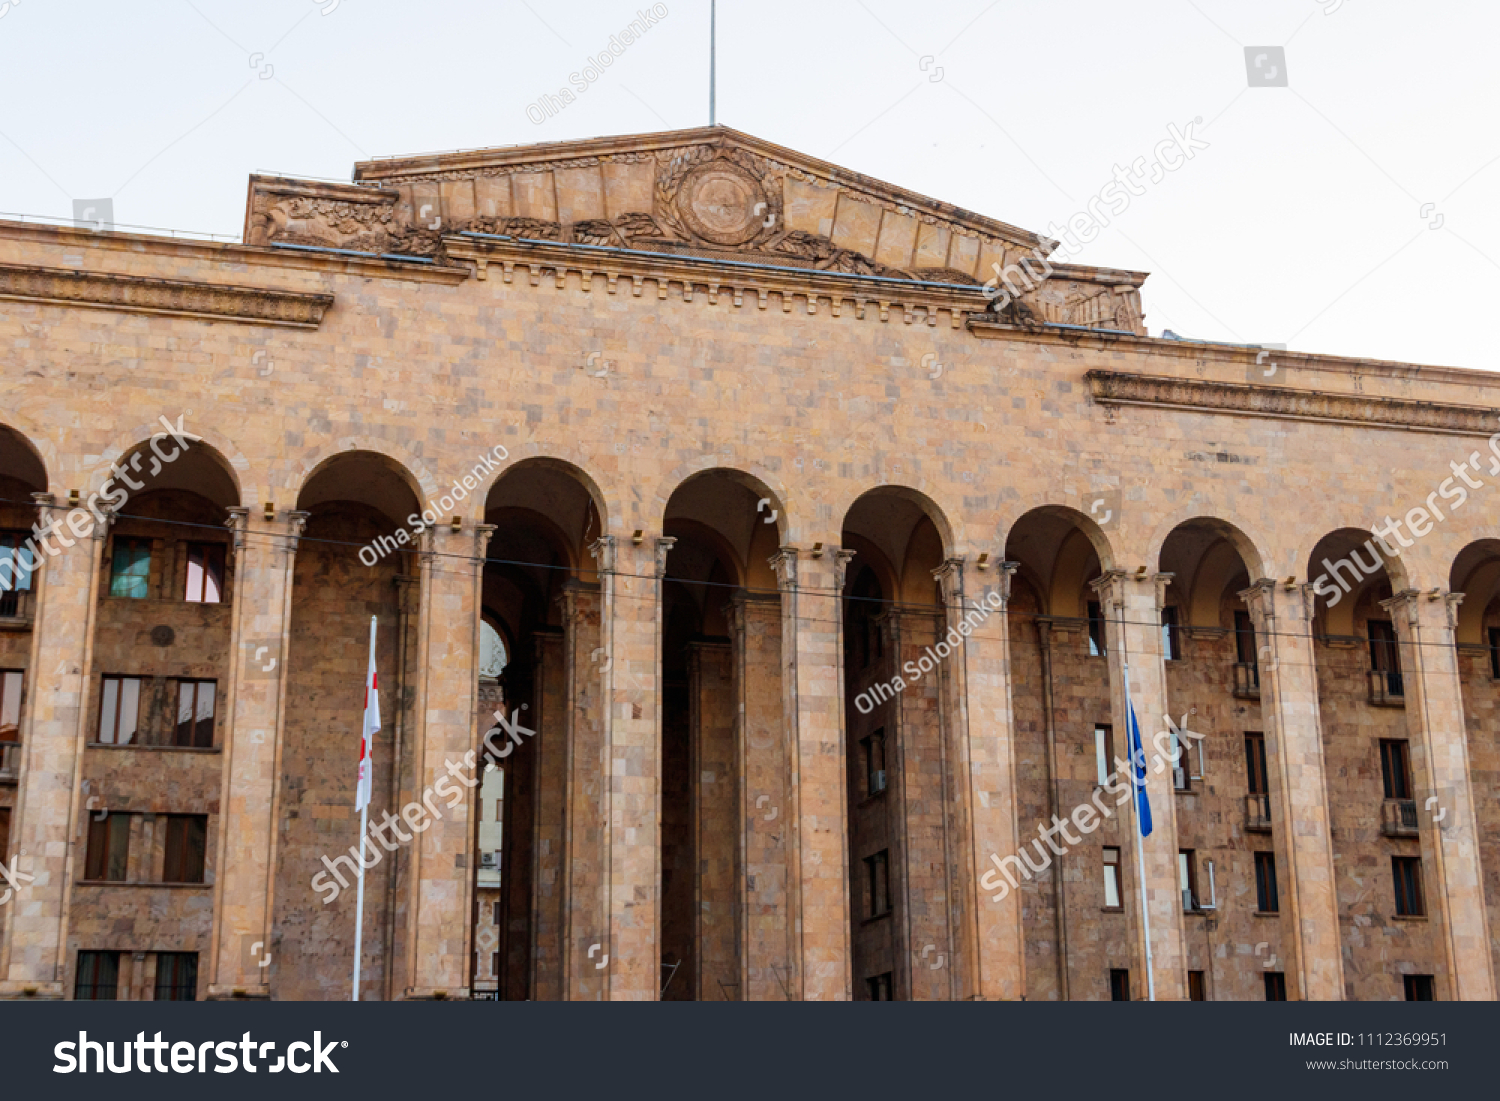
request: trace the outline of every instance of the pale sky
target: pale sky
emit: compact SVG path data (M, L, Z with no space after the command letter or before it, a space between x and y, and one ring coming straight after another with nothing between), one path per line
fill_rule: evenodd
M1500 288L1499 4L1381 0L923 0L720 0L718 121L774 142L1037 232L1065 223L1123 167L1147 159L1174 125L1209 145L1142 193L1070 261L1152 272L1142 292L1149 331L1380 359L1491 369L1496 293ZM665 15L563 111L535 125L525 108L561 88L648 4L627 2L311 0L0 1L0 211L71 219L74 200L112 199L115 223L240 236L247 176L256 170L347 180L356 159L692 127L708 122L708 0L669 0Z

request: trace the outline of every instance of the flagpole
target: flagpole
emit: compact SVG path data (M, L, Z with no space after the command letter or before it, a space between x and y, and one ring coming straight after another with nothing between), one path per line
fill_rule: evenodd
M368 802L364 802L360 809L360 823L356 871L357 885L356 923L351 1001L359 1002L364 898L364 850L367 826ZM361 741L361 776L357 788L356 799L360 802L359 789L362 783L364 769L373 769L373 763L363 749L368 736L369 676L367 671L366 708L362 718ZM371 617L369 663L366 669L374 667L376 639L376 616Z
M1145 943L1145 959L1148 989L1148 1001L1155 1001L1154 975L1144 856L1144 838L1140 828L1139 793L1144 790L1144 783L1138 784L1138 771L1143 764L1144 752L1130 694L1128 663L1122 660L1127 708L1128 737L1130 741L1132 797L1132 815L1137 827L1135 845L1137 852L1142 925ZM1138 751L1142 760L1138 762L1136 756Z
M711 35L710 58L710 126L716 125L716 0L711 0Z

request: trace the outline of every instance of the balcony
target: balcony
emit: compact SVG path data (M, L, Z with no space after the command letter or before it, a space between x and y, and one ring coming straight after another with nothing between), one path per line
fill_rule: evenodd
M1234 665L1234 685L1233 694L1235 698L1258 700L1261 695L1258 663L1253 662L1247 663L1241 662Z
M22 755L22 747L20 743L12 742L0 742L0 783L14 783L18 781Z
M19 626L28 626L34 617L35 594L30 590L8 590L0 592L0 626L14 626L18 624L5 624L7 620L20 621Z
M1248 794L1246 798L1245 815L1245 828L1247 832L1271 832L1272 827L1268 794Z
M1369 702L1372 706L1391 707L1405 707L1403 678L1400 672L1373 670L1368 673L1369 683Z
M1385 836L1410 838L1419 836L1419 825L1415 801L1404 799L1386 799L1383 804L1382 825L1382 832Z

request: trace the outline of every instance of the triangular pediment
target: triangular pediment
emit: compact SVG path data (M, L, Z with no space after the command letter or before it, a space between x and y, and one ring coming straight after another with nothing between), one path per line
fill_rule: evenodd
M441 257L455 234L479 234L653 254L975 288L1027 257L1044 258L1056 245L1044 237L804 155L731 129L719 127L373 160L357 163L352 185L263 176L251 177L245 242L424 257ZM1050 322L1138 328L1138 287L1144 275L1056 264L1057 275L1022 314Z

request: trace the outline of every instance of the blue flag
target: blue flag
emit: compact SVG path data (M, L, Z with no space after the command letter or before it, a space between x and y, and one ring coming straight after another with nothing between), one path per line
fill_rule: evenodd
M1146 785L1145 756L1138 724L1130 694L1128 667L1125 667L1125 688L1128 718L1128 749L1136 800L1137 818L1142 838L1152 833L1152 820Z

